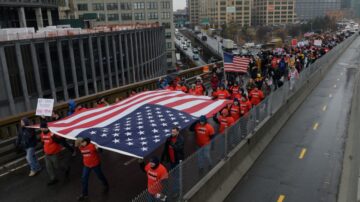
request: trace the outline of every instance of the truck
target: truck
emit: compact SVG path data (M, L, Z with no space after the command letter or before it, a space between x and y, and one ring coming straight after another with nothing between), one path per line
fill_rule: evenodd
M201 33L201 31L199 27L200 26L195 26L194 29L194 33L197 34Z
M229 39L223 39L223 46L222 44L223 49L231 49L229 50L234 49L234 41L233 41Z

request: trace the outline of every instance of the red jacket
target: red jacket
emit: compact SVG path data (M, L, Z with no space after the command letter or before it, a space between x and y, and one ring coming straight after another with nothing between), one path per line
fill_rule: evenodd
M249 96L251 98L250 101L252 104L252 105L256 105L255 106L259 104L264 98L264 95L262 91L260 90L253 89L250 93Z
M226 90L216 90L218 91L214 92L213 96L214 94L214 98L215 97L219 99L226 99L230 97L230 95L228 91Z
M53 140L53 134L50 132L49 132L46 134L42 132L40 136L42 141L44 144L44 153L48 155L52 155L56 154L60 152L62 148L60 144L59 144Z
M220 123L219 133L223 133L225 130L225 128L227 128L234 124L235 121L234 121L233 117L225 117L221 115L218 119L218 120Z

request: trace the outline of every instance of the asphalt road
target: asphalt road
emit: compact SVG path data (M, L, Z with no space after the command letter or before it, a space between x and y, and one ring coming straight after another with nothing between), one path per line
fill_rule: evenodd
M245 176L227 198L225 202L237 202L242 201L253 202L336 202L342 169L345 142L347 135L348 122L355 76L358 71L360 62L360 37L358 37L336 62L325 77L285 125L248 172Z
M194 60L193 57L194 53L193 52L193 43L191 47L187 47L187 50L185 50L183 49L183 45L182 43L186 38L189 42L189 39L185 37L185 36L180 33L177 34L182 36L181 40L177 40L175 37L175 42L186 54L197 66L201 66L207 64L200 56L198 53L199 58L198 60Z

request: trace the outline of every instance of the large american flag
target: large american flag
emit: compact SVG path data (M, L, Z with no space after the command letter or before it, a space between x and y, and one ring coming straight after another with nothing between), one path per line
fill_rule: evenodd
M233 55L229 53L224 52L224 68L225 72L237 72L246 73L248 69L248 66L250 62L250 59L246 57L236 56Z
M75 139L78 137L89 137L97 145L102 148L126 155L138 158L142 158L148 155L159 147L166 139L170 134L172 128L176 126L183 129L195 122L201 115L212 116L223 108L229 101L223 100L213 100L209 97L205 96L193 96L180 91L158 90L143 92L110 106L85 110L81 112L55 122L49 123L49 129L56 134L71 139Z

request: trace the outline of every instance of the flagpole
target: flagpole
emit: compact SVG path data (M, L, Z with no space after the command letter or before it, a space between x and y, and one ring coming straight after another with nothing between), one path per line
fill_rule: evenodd
M225 69L225 65L224 64L225 64L224 57L224 51L223 54L221 55L223 55L222 59L223 59L223 69L224 83L225 84L227 85L227 77Z

